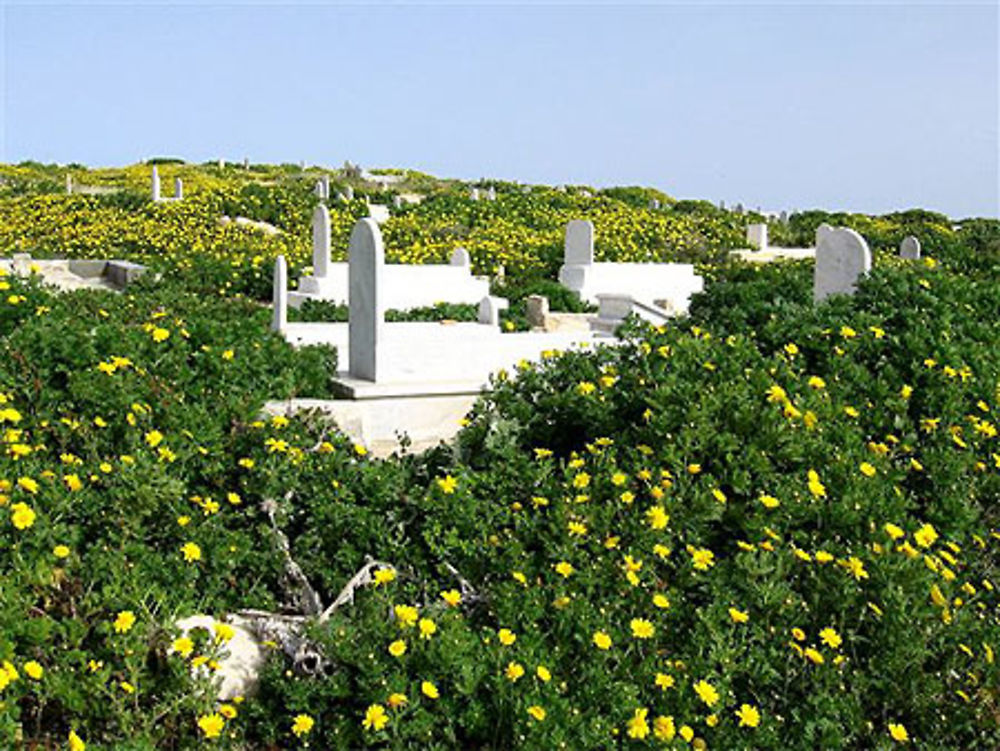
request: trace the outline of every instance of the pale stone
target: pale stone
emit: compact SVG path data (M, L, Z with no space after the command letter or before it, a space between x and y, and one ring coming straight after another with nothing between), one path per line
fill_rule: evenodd
M266 661L266 654L258 643L242 618L234 617L224 621L233 631L232 637L221 645L217 669L211 671L204 665L192 669L193 673L202 677L211 676L216 686L216 697L218 701L226 702L236 698L252 696L256 691L259 673ZM207 643L215 643L215 627L220 622L207 615L193 615L178 621L174 624L183 636L187 636L196 629L203 629L208 633Z
M248 157L245 157L243 163L244 169L249 171L250 167L250 162Z
M478 323L496 327L500 325L500 311L508 309L509 302L504 298L487 295L480 302L478 309Z
M321 179L322 189L322 197L324 200L328 200L330 195L330 179L328 175L324 174Z
M904 238L900 246L899 257L906 259L915 260L921 258L921 245L918 238L912 235Z
M226 166L226 160L221 158L219 160L218 158L217 166L219 170L223 170Z
M272 307L273 305L271 331L284 332L287 327L287 291L288 279L287 264L283 255L278 255L275 261L273 285Z
M325 199L324 198L324 187L322 181L317 180L315 184L314 191L315 196L321 200Z
M764 223L756 223L747 226L747 240L750 246L758 250L766 250L768 246L768 226Z
M588 265L594 263L594 226L590 220L572 220L566 225L564 251L564 264L569 265Z
M157 166L153 164L151 176L151 197L153 202L157 202L160 201L160 180Z
M183 185L181 177L176 177L174 181L174 185L175 199L179 201L183 199Z
M397 209L397 210L403 207L404 203L402 196L397 194L393 198L393 207Z
M383 282L384 272L384 247L378 224L372 219L366 218L358 221L351 234L349 245L349 373L351 377L375 383L379 378L380 362L383 358L380 348L385 311Z
M312 227L313 255L313 276L323 278L327 276L331 257L330 234L330 224L329 211L325 205L319 204L313 212Z
M381 204L368 204L369 217L373 219L379 225L383 224L389 220L391 215L388 207Z
M71 174L67 172L66 177L66 194L73 194L73 179Z
M549 302L547 297L540 295L534 294L528 296L525 300L526 317L530 326L534 328L544 328L549 311Z
M782 210L779 215L779 221L783 224L788 225L788 214L786 210Z
M661 202L657 199L651 199L649 203L649 209L654 210L659 210L661 207Z
M487 200L492 201L496 201L497 195L494 187L490 186L487 192L486 196Z
M478 189L473 187L470 190L469 196L471 200L476 201L480 200L480 193Z
M871 254L865 239L854 230L842 227L834 229L822 224L817 233L817 243L814 276L814 301L818 302L834 294L853 294L859 278L871 270Z
M471 267L471 258L466 248L460 247L455 249L451 255L449 264L451 266Z
M352 186L348 185L344 191L345 198L349 201L353 201L355 197L355 193Z

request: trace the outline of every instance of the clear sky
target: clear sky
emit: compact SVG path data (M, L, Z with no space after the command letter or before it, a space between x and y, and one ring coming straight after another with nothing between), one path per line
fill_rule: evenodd
M919 206L958 216L998 216L1000 55L998 3L871 4L481 4L181 3L43 4L0 0L2 95L0 102L0 161L80 162L92 165L127 164L155 155L177 155L191 161L218 159L339 165L346 159L367 166L405 166L445 177L493 177L534 183L656 186L673 195L773 209L818 208L880 212Z

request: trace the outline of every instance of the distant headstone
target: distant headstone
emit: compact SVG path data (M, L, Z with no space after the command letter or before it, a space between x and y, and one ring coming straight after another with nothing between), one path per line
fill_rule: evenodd
M153 202L158 202L160 199L160 179L158 173L158 169L156 165L153 164L151 178L151 197Z
M330 195L330 180L329 175L324 174L321 179L321 182L323 194L322 196L324 200L328 200Z
M306 163L304 160L300 160L299 166L301 171L305 171L306 167Z
M245 157L243 162L243 166L245 170L249 170L250 168L250 162L248 157Z
M654 210L659 210L661 207L661 202L657 199L651 199L649 202L649 209Z
M734 208L734 212L738 214L743 214L744 212L744 208L742 204L741 203L737 203Z
M393 197L393 208L398 209L403 208L404 202L401 195L398 194Z
M271 331L282 332L287 328L287 307L288 303L287 296L287 264L284 255L278 255L275 262L273 284L273 296L272 303L273 307Z
M346 200L350 201L354 201L355 195L354 190L352 186L349 185L345 187L344 193Z
M494 186L490 186L487 192L486 196L487 200L491 201L495 201L497 196Z
M500 323L500 312L508 308L508 301L503 298L487 295L479 303L477 320L481 324L498 327Z
M226 160L221 158L219 160L218 158L217 166L219 170L223 170L226 166Z
M814 301L818 302L834 294L853 294L859 278L871 270L871 255L869 247L863 237L854 230L846 228L831 228L827 225L821 225L817 232L817 242L814 275Z
M322 181L318 180L315 184L314 191L314 195L321 200L325 199L324 192L324 187Z
M905 259L915 260L921 258L921 244L917 237L911 235L904 238L900 245L899 256Z
M526 318L530 326L534 328L544 328L546 324L546 318L549 312L549 302L547 297L540 295L534 294L526 297L525 301L526 311Z
M183 185L182 180L179 176L174 179L174 186L175 200L179 201L183 199Z
M373 382L378 379L381 364L380 347L384 322L384 248L380 231L374 220L365 218L358 221L352 232L349 243L349 372L352 377Z
M479 201L480 197L480 193L478 188L474 187L470 189L469 196L471 200L475 201Z
M325 205L321 204L314 209L312 221L313 263L313 277L324 278L328 275L331 260L330 225L329 211Z
M468 251L462 247L458 247L453 252L450 258L449 265L467 267L471 266L471 260Z
M766 223L755 223L747 226L747 240L751 247L760 250L766 250L768 246L768 227Z
M73 194L73 179L71 173L66 173L66 194Z
M782 210L779 216L779 220L782 224L787 225L788 223L788 214L786 210Z
M726 205L724 200L720 200L718 205L720 210L726 210Z
M564 264L569 265L588 265L594 263L594 226L590 220L572 220L566 225L564 251Z

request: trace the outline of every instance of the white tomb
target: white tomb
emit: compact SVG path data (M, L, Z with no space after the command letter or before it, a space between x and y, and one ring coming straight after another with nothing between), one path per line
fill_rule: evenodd
M814 272L814 302L819 302L834 294L853 294L859 279L870 271L872 262L870 249L862 236L854 230L842 227L836 228L823 224L817 230L816 262Z
M921 244L917 237L911 235L904 238L900 245L899 256L904 259L917 260L921 258Z
M560 283L577 294L584 301L597 304L602 296L612 296L618 299L631 299L646 306L661 308L667 316L686 312L692 295L703 290L703 278L695 274L693 264L671 263L618 263L594 261L594 228L590 220L572 220L567 224L565 236L564 262L559 272Z

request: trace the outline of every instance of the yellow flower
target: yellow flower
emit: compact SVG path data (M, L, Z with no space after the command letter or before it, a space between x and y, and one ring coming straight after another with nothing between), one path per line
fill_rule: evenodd
M23 669L28 677L34 680L39 680L43 677L44 671L43 667L36 661L32 660L27 662L23 665Z
M655 685L663 691L665 691L671 688L675 685L675 679L671 675L663 673L657 673L654 680Z
M231 625L220 622L214 623L214 629L215 639L217 643L228 643L235 635L235 630Z
M826 489L815 470L810 469L807 473L809 491L813 496L819 498L827 496Z
M631 632L634 637L640 639L647 639L652 637L655 633L655 628L650 621L640 618L633 618L630 623Z
M887 523L883 526L885 531L893 540L897 540L906 535L905 532L898 526L892 523Z
M461 594L455 588L450 590L442 591L440 594L441 598L446 602L446 604L453 607L458 605L461 601Z
M169 330L159 327L154 327L151 331L151 336L154 341L158 343L164 341L169 338L170 334Z
M383 585L392 582L396 577L396 573L394 569L386 567L388 568L381 568L375 571L374 576L374 582L376 586Z
M594 645L601 650L607 650L612 646L612 641L609 635L601 630L594 633L592 640Z
M702 466L698 463L692 463L687 465L687 470L690 474L694 475L699 474L702 470Z
M231 704L223 704L219 706L219 712L226 720L230 720L235 719L238 713L235 707Z
M665 511L662 506L656 505L647 510L646 515L649 526L653 529L658 530L665 528L669 522L670 517Z
M434 683L424 680L421 684L421 692L427 697L431 699L435 699L439 698L439 692Z
M418 617L418 611L416 607L405 605L396 605L394 608L394 613L401 628L409 628L416 624Z
M516 640L516 634L506 628L501 628L498 632L499 641L505 646L511 646Z
M85 751L86 745L80 736L73 730L70 730L68 737L68 741L69 751Z
M407 646L405 640L399 639L401 640L396 640L389 644L388 651L393 657L401 657L407 650Z
M859 467L861 473L867 477L873 477L876 473L876 468L868 462L862 462Z
M201 560L202 554L200 547L195 542L187 542L181 547L181 551L186 562L195 562Z
M733 622L738 624L747 622L749 619L748 613L731 607L728 611L730 617Z
M551 673L545 666L539 665L536 670L536 674L539 680L543 682L549 682L551 679Z
M574 567L569 562L561 561L555 565L554 568L556 572L565 578L567 578L574 573Z
M759 710L755 706L744 703L735 713L739 721L739 726L744 727L757 728L760 722L760 715Z
M60 559L64 559L68 557L71 553L70 548L65 545L56 545L53 549L53 554L56 558Z
M187 658L193 650L194 645L191 639L185 636L181 636L173 641L171 649L182 657Z
M925 548L932 546L939 536L934 527L930 524L924 524L921 528L914 533L914 538L918 545Z
M842 643L842 638L833 627L828 627L823 629L818 633L821 641L828 646L835 649L840 647Z
M362 724L365 729L377 732L382 730L388 722L389 718L383 706L379 704L372 704L367 709ZM310 728L312 722L310 717Z
M11 506L11 521L15 528L19 530L24 530L29 528L33 525L36 518L35 512L26 504L22 502L18 502Z
M573 487L577 489L582 489L588 487L590 483L590 475L584 471L574 476L572 483Z
M706 548L697 549L689 547L688 551L692 558L692 563L695 569L701 571L709 570L714 564L714 553Z
M817 665L822 664L826 661L825 660L822 654L812 647L809 647L804 650L804 656Z
M145 442L152 448L156 448L162 441L164 437L162 433L157 430L151 430L145 434Z
M225 722L224 718L218 713L201 715L196 722L206 738L215 738L219 736L224 728Z
M719 699L719 695L716 689L711 684L704 680L700 680L694 684L694 689L699 698L709 707L715 706Z
M653 732L655 737L659 740L668 742L674 739L676 732L675 724L672 716L661 716L655 717L653 725Z
M660 609L668 609L670 606L670 602L668 598L664 595L658 593L653 596L653 602L654 606Z
M438 478L436 482L441 491L446 494L450 494L454 493L458 483L457 479L447 474L444 478Z
M507 666L505 670L505 677L512 682L515 682L523 676L525 671L521 664L511 661Z
M118 614L113 624L114 631L117 633L124 634L131 630L136 620L136 618L133 612L128 610L118 612Z
M648 714L648 709L644 708L635 709L634 716L627 721L627 733L630 738L642 740L650 734L650 729L646 718Z
M388 707L395 709L405 705L408 703L408 699L406 695L402 693L397 692L390 695L387 700Z
M766 494L762 494L759 499L762 505L766 508L771 509L776 508L780 505L780 501L773 496Z
M418 627L420 632L421 638L429 639L437 632L437 625L433 620L426 618L421 618L418 623Z
M808 380L808 385L812 388L817 390L821 390L825 388L826 384L824 380L820 377L816 376L811 376Z
M888 729L889 733L893 740L904 744L908 742L909 736L907 731L903 724L897 723L888 723Z
M531 705L533 706L528 707L527 711L529 715L539 722L544 721L546 717L546 710L540 706L536 705Z

